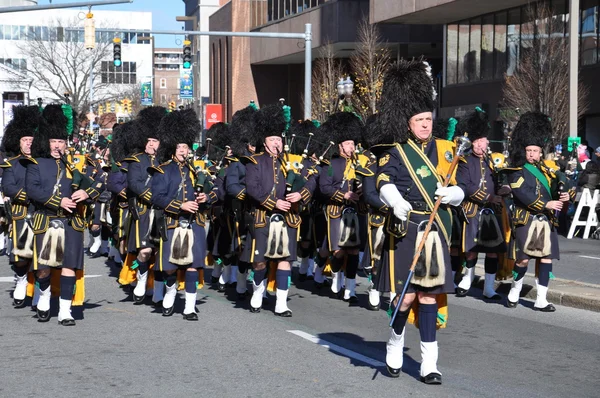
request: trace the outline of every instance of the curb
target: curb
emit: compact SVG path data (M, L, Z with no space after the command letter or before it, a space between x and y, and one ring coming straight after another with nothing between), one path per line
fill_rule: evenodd
M554 304L574 308L582 309L596 312L600 312L600 285L589 284L557 278L551 280L547 295L547 300ZM532 299L535 302L537 292L535 285L535 275L527 272L520 298ZM476 278L472 286L482 291L484 283L483 278L484 270L483 265L476 264ZM510 290L511 284L511 278L504 281L496 281L495 287L497 292L502 295L506 296Z

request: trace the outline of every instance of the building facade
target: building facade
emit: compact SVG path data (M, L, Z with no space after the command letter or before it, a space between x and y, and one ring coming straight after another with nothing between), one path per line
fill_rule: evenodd
M33 79L27 93L22 98L23 103L37 103L37 97L42 98L45 103L61 101L63 92L67 92L73 89L54 73L43 77L48 80L45 84L39 79L33 77L32 71L34 67L39 68L43 58L33 50L41 43L50 51L68 46L79 50L83 61L79 60L75 79L69 71L74 69L64 67L65 79L76 80L80 86L89 89L89 69L83 48L84 36L83 27L86 10L68 9L60 9L0 14L0 63L28 79ZM131 29L152 30L152 14L148 12L133 12L93 10L96 30L96 46L105 46L106 50L94 69L92 96L85 99L87 104L90 98L95 108L109 98L118 100L128 93L135 91L142 79L151 79L153 75L152 60L152 46L149 42L138 43L136 33L116 33L118 29ZM122 41L122 67L115 67L112 58L112 42L114 37L120 37ZM58 67L68 57L57 52L50 54ZM55 87L59 94L49 92L47 86ZM24 5L32 5L30 1ZM6 90L0 86L0 91Z
M500 121L504 111L502 89L504 79L513 75L523 55L531 49L534 33L534 24L529 10L530 2L523 0L486 1L464 0L441 0L424 2L387 0L371 2L371 23L428 23L442 24L444 29L444 44L443 83L440 114L445 117L460 116L477 105L482 106L496 122L494 126L493 139L502 140L506 126ZM579 121L578 135L587 140L592 148L600 145L600 82L597 77L600 71L599 46L599 14L600 0L581 0L579 13L579 55L580 79L589 89L589 109ZM553 10L552 36L568 38L569 0L551 0L543 2ZM568 90L568 80L563 83Z
M154 51L154 90L155 94L154 103L166 107L172 100L180 105L180 69L182 65L182 50L179 48L156 48Z
M286 39L227 37L210 37L211 81L210 85L211 101L223 104L228 120L235 111L248 105L250 100L255 100L260 105L274 103L281 97L291 106L293 118L303 118L304 57L303 40ZM292 33L305 33L305 24L312 23L312 52L313 60L321 56L323 48L330 46L336 57L346 62L357 45L357 28L360 20L369 16L369 0L230 0L210 17L210 31L239 31ZM441 26L396 24L381 26L381 33L394 57L410 57L424 55L429 59L437 70L441 70L443 56L442 45L443 32Z

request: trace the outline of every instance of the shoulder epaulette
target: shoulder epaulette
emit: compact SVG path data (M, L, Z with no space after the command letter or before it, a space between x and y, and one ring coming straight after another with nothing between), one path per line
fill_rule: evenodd
M161 166L152 166L148 168L148 173L149 171L151 175L152 174L156 172L158 172L162 174L164 174L164 171L162 167L164 165L159 165Z
M230 161L231 162L236 162L240 160L237 157L233 156L226 156L225 159Z
M256 158L256 157L261 155L263 153L261 153L250 156L244 156L240 157L240 162L244 163L245 164L248 162L252 162L253 164L257 164L258 162Z
M38 164L37 160L35 158L29 157L23 157L18 161L25 167L30 163L34 164Z
M143 152L139 152L141 153L138 153L131 155L130 156L125 158L124 161L136 162L140 162L140 160L138 157L141 155L143 155Z

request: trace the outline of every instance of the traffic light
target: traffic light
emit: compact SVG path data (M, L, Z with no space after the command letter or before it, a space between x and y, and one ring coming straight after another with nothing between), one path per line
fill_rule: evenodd
M171 111L171 112L176 110L177 106L175 101L170 101L169 104L169 111Z
M122 102L123 109L124 113L130 114L131 112L131 100L127 99L123 99Z
M98 115L102 115L104 113L104 109L103 105L98 105L98 107L97 111Z
M113 41L114 45L113 46L113 58L114 66L117 67L121 67L122 63L121 56L121 39L119 38L114 38Z
M192 56L191 41L187 40L184 40L183 55L183 68L185 69L189 69L191 68L192 60Z

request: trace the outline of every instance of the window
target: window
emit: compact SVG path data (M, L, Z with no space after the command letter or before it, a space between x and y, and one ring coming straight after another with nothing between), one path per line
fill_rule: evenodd
M468 81L472 82L480 79L480 64L481 60L480 56L481 52L481 21L480 17L470 21L470 38L469 49L467 67Z
M100 67L101 83L122 84L135 84L137 80L136 77L136 62L123 62L121 67L117 68L112 61L102 61Z
M506 73L509 76L513 75L517 67L519 56L521 35L520 34L521 8L508 10L507 33L507 45L508 61Z
M165 104L167 103L167 98L166 94L160 94L160 103Z
M157 70L161 70L163 69L163 65L161 64L157 64L156 67Z
M494 36L494 59L495 69L494 76L497 78L502 78L506 70L506 60L507 56L506 51L507 29L507 13L505 12L500 12L495 15Z
M167 87L167 82L165 78L161 78L160 81L160 88L162 89L166 89Z
M582 65L588 65L598 63L598 11L597 0L591 1L582 1L581 24L581 61Z
M447 85L456 84L457 82L457 62L458 40L458 24L447 25L447 61L446 66L447 70L446 83Z
M482 18L481 55L481 80L487 80L492 79L494 75L494 15L489 15Z
M464 83L468 82L468 76L467 72L468 60L467 60L469 49L469 40L470 36L469 23L468 21L464 21L459 24L459 37L458 44L459 42L458 53L458 79L457 83Z
M25 59L11 58L0 58L0 64L2 64L22 73L25 73L27 70L27 62Z

